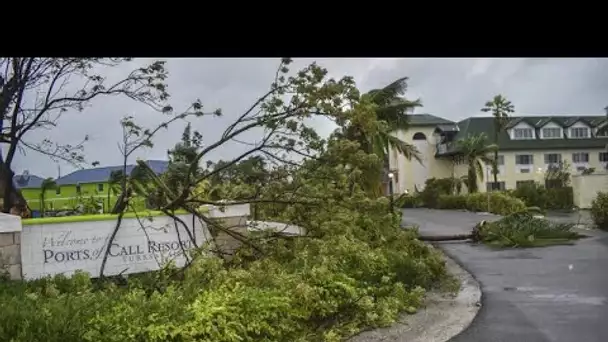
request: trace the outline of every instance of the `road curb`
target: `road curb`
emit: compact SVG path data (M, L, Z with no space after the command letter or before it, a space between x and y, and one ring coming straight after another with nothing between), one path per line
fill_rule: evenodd
M459 334L471 325L481 306L482 295L479 283L467 270L441 250L437 249L444 255L448 271L460 281L460 290L456 296L435 291L429 292L426 299L426 306L420 309L417 313L412 315L406 314L401 315L397 322L389 327L366 331L348 340L350 342L446 342Z

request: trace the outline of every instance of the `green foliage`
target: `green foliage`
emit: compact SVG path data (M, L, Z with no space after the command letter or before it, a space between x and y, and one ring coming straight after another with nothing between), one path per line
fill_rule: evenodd
M592 219L596 227L603 230L608 230L608 192L598 192L597 196L592 202L591 209L591 213Z
M250 261L252 250L242 249L228 269L220 259L212 256L198 258L186 271L181 279L161 279L162 273L150 282L149 275L131 277L128 287L120 287L110 284L95 285L82 273L69 279L62 276L28 283L4 283L0 289L0 298L3 304L3 318L0 322L0 339L24 341L219 341L338 341L367 327L385 326L393 322L401 311L414 312L421 304L425 290L445 276L445 266L440 254L416 239L414 234L393 226L389 229L381 227L392 221L388 213L371 217L334 212L335 219L328 219L325 239L269 240L264 248L270 253L266 258ZM384 232L373 244L354 236L364 230ZM350 234L330 234L334 230L342 231L352 229ZM368 203L372 206L386 206L384 198L378 203Z
M479 237L481 241L489 245L499 247L539 247L558 244L570 244L572 240L580 238L579 234L573 231L574 224L554 223L542 218L535 218L532 213L522 211L507 216L495 222L487 223L479 228Z
M574 199L573 188L569 186L566 187L552 188L547 189L546 192L547 196L546 209L568 210L572 210L574 206Z
M557 187L548 189L537 183L522 184L520 187L512 191L512 195L522 200L528 206L533 206L548 210L569 210L573 208L573 191L572 187Z
M44 179L41 185L40 190L40 194L39 198L40 204L40 211L41 217L44 217L46 210L46 202L45 204L46 197L46 193L47 191L56 189L57 185L54 179L50 177L45 179Z
M478 193L462 195L440 195L436 208L439 209L464 209L476 212L488 212L488 200L489 198L489 212L500 215L506 215L522 211L526 209L525 205L521 200L500 192L490 192L489 197L488 197L488 193Z
M529 182L521 185L510 193L521 200L528 206L536 206L542 208L546 208L547 204L547 192L544 186L538 183Z
M414 146L394 136L391 132L398 130L405 130L409 128L409 117L407 113L411 110L422 105L420 100L408 100L405 96L407 89L407 77L403 77L380 89L373 89L361 96L362 103L371 115L353 120L339 130L339 136L358 142L361 149L370 154L374 154L381 160L388 160L389 150L403 155L406 159L421 162L420 153ZM365 188L371 196L379 196L382 177L381 167L385 165L381 165L375 170L371 170Z
M470 193L474 193L478 191L478 179L484 180L484 164L491 165L495 163L494 159L489 155L497 151L498 146L494 144L489 144L485 132L477 135L471 135L457 141L457 148L462 155L463 155L467 165L467 175L466 179L468 191Z
M488 193L476 193L467 195L467 209L471 211L480 212L488 212L499 215L507 215L523 211L527 208L523 201L519 199L500 192L489 192L489 204L488 201ZM488 208L488 203L489 205L489 211Z
M431 178L426 180L424 190L420 194L421 201L423 202L424 206L431 208L436 208L439 197L442 195L452 194L455 186L456 182L453 178Z
M569 162L565 160L553 165L549 166L545 175L545 185L549 188L559 188L568 187L570 184L571 175L570 170L571 168Z
M298 225L306 229L306 235L299 237L280 237L268 232L253 233L245 238L243 245L228 262L221 255L204 249L188 268L181 270L169 268L153 274L132 275L123 283L95 282L80 274L70 279L59 277L28 283L4 283L0 289L0 300L3 304L0 341L162 341L211 341L218 342L273 341L340 341L366 328L392 324L401 312L413 313L420 307L426 290L448 278L444 261L440 253L417 239L415 231L401 229L399 216L391 212L388 198L371 196L367 186L377 180L376 175L383 165L383 159L361 148L360 142L339 134L347 126L357 127L367 136L372 136L386 125L378 122L378 106L371 96L360 96L351 79L325 80L326 70L313 65L294 76L283 76L289 60L285 60L269 95L249 121L237 122L223 134L228 142L236 136L231 134L251 122L263 122L258 126L273 131L286 131L287 140L275 138L265 152L272 157L279 154L279 145L290 151L299 143L306 144L306 153L316 158L306 158L297 166L287 163L267 171L254 167L216 184L212 181L213 171L203 169L197 182L183 184L183 195L173 202L183 209L207 199L215 186L219 186L223 199L245 202L270 203L280 208L273 211L262 205L260 210L274 220ZM302 123L314 111L334 118L340 128L325 141ZM163 191L163 199L175 199L166 181L154 176L152 182ZM146 191L146 187L130 183L129 188ZM193 165L201 158L202 151L188 164ZM290 94L290 100L285 103L283 94ZM228 162L236 165L244 157Z
M432 178L427 180L425 188L420 194L420 198L424 206L428 208L447 209L465 209L477 212L488 212L488 193L458 194L454 196L453 191L460 181L453 178L446 178L440 179ZM526 206L523 201L506 193L498 192L491 192L489 195L489 212L501 215L505 215L524 210Z
M487 101L481 111L484 112L491 112L494 119L493 143L498 147L498 138L500 133L504 131L509 121L509 115L513 113L515 109L512 103L499 93L491 101ZM497 183L498 167L497 163L498 155L498 148L494 150L494 155L492 164L493 182Z
M467 195L440 195L437 204L437 209L467 209Z
M395 200L395 206L399 208L415 208L420 207L424 204L423 203L419 194L402 194L397 198Z

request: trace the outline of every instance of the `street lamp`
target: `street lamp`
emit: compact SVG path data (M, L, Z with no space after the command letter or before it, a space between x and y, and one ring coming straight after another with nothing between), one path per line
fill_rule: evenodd
M388 173L389 181L389 186L390 204L390 211L392 214L394 210L393 193L393 182L394 174L391 172Z

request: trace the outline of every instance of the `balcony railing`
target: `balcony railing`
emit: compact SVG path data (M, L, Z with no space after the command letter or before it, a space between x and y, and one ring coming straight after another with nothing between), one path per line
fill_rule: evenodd
M446 143L441 143L436 145L436 155L440 155L445 154L453 150L454 144L454 142L448 142Z

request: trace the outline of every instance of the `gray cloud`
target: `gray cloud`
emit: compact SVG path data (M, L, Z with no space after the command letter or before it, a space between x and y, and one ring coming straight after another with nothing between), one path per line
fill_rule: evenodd
M608 102L608 60L604 59L314 59L328 69L332 77L353 76L362 91L383 86L400 77L409 76L409 97L422 99L424 107L417 110L455 120L482 114L479 110L487 100L500 92L514 103L517 114L600 114ZM177 110L186 108L194 100L200 97L207 111L222 107L224 118L192 121L193 127L201 132L208 142L213 141L233 119L268 89L278 63L278 59L184 59L169 59L167 65L170 75L168 80L172 103ZM120 138L119 119L125 115L133 115L142 126L152 127L162 120L162 115L153 112L145 106L123 98L100 98L82 113L72 112L64 114L59 126L52 131L32 131L27 138L34 141L47 138L64 143L78 142L87 133L92 138L85 148L88 160L99 160L103 166L120 164L120 156L116 145ZM41 176L57 177L57 166L46 157L31 152L16 157L14 167L16 172L27 170ZM135 157L166 159L166 151L179 139L183 124L157 135L153 149L143 151ZM141 59L117 68L102 71L110 79L117 79L139 65L149 63L155 59ZM219 158L234 155L239 147L233 144L219 151L212 157ZM316 120L315 125L321 134L328 134L334 127L326 120ZM299 59L293 64L292 69L300 68L312 62L312 59ZM72 170L71 166L62 164L62 175Z

